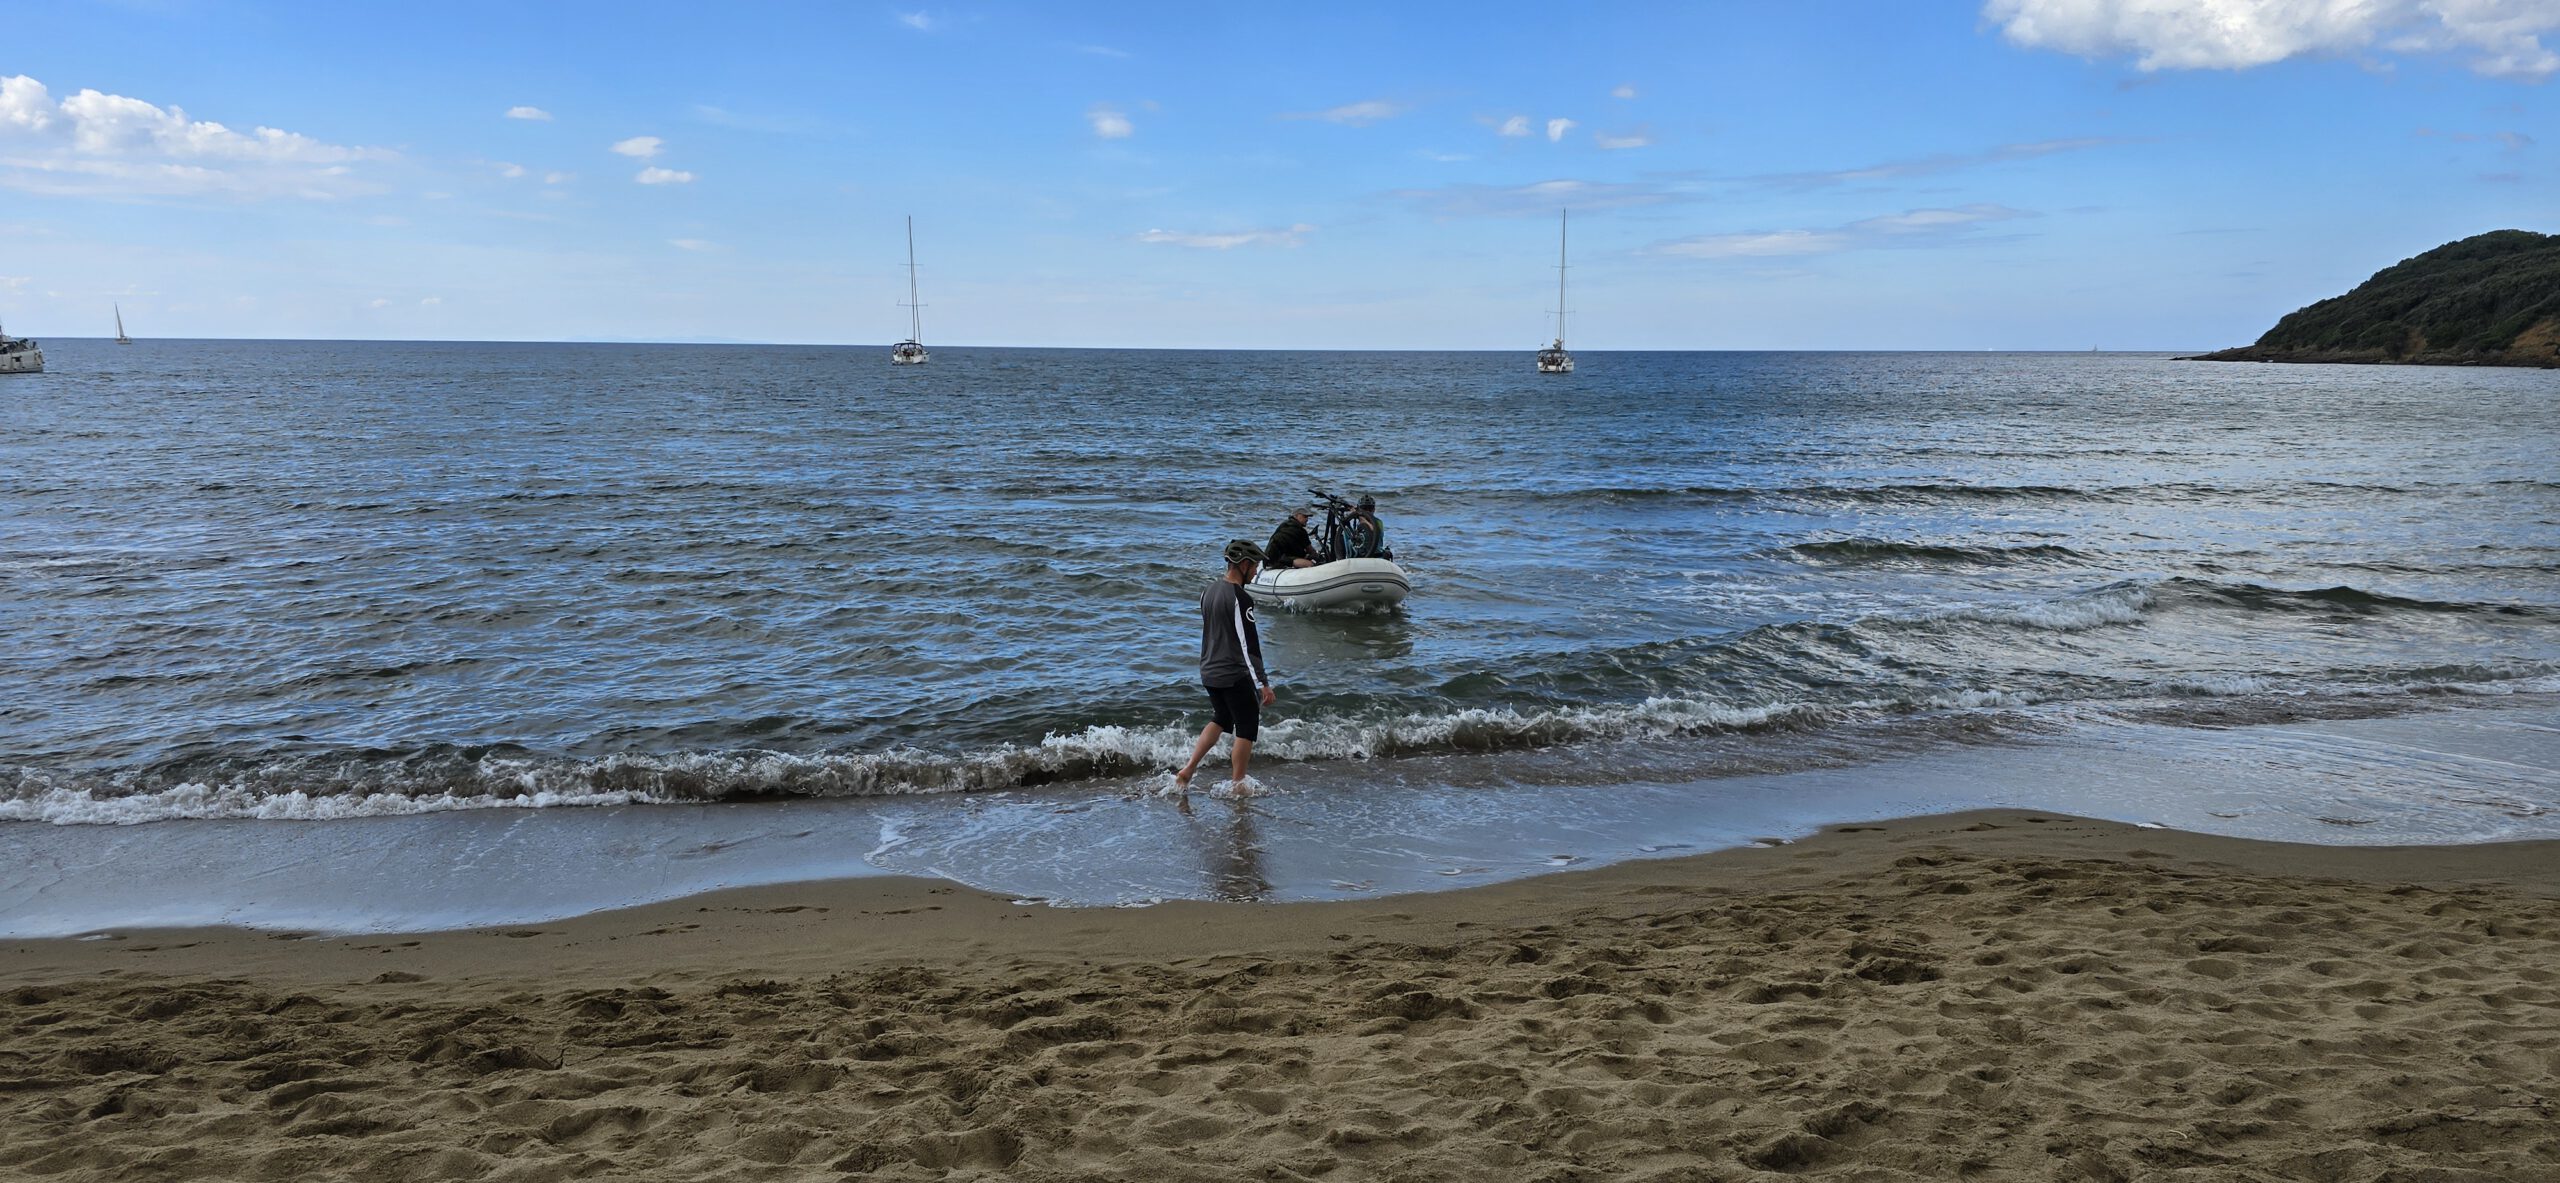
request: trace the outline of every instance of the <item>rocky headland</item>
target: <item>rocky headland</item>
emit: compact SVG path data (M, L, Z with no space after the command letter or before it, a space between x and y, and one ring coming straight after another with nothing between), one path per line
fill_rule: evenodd
M2502 229L2446 244L2386 268L2348 293L2312 304L2287 315L2253 344L2182 360L2560 367L2560 235Z

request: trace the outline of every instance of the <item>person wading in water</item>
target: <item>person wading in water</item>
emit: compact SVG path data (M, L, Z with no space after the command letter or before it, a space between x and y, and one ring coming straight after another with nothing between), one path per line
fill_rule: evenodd
M1223 551L1226 569L1222 578L1209 583L1201 593L1202 631L1200 674L1213 708L1213 719L1201 732L1189 759L1175 775L1176 785L1187 794L1192 776L1222 734L1232 734L1231 790L1243 792L1251 750L1258 736L1260 709L1277 701L1262 659L1252 600L1244 586L1256 576L1265 557L1264 551L1249 540L1232 540Z

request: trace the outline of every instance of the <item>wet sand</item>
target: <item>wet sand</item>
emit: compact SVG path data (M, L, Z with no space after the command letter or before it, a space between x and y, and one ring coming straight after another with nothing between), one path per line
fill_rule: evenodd
M2207 837L2042 814L1992 811L1832 829L1801 843L1553 875L1466 891L1353 902L1070 910L1023 905L930 880L876 878L746 889L528 927L325 940L238 930L119 931L112 939L0 943L0 1176L65 1179L1296 1179L2560 1179L2560 842L2409 848L2306 847Z

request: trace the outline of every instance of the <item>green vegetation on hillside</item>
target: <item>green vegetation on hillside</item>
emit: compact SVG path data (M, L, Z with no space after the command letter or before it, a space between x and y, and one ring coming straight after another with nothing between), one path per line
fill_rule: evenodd
M2349 293L2316 303L2285 316L2252 346L2205 355L2208 360L2379 362L2560 366L2560 236L2503 229L2447 244L2386 268Z

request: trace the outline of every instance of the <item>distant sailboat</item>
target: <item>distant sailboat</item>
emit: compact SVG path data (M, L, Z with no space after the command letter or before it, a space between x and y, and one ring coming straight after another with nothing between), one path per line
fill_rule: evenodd
M115 306L116 335L115 342L120 345L129 345L133 343L132 339L128 336L122 323L119 304Z
M38 343L30 339L8 337L4 329L0 329L0 374L17 373L42 373L44 368L44 358Z
M1568 211L1560 211L1558 281L1559 285L1558 306L1555 312L1557 319L1557 333L1554 342L1537 354L1537 370L1542 373L1571 373L1574 369L1574 359L1565 349L1565 302L1566 240Z
M910 299L906 304L911 313L911 329L909 337L892 348L891 360L893 365L921 365L930 361L930 354L920 342L920 304L917 293L912 221L911 215L907 219L907 234L909 251Z

